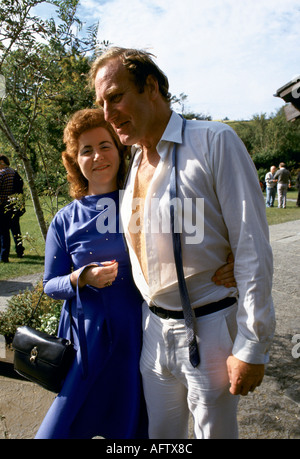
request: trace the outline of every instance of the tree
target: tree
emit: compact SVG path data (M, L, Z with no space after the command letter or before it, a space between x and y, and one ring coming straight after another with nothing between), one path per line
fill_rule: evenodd
M285 162L291 170L299 168L300 138L300 123L296 123L287 122L282 108L268 118L266 114L254 115L250 121L232 123L232 127L234 128L245 144L257 168L262 170L262 174L268 171L271 165L278 166L280 162Z
M175 95L171 97L171 104L173 108L178 104L180 108L181 113L186 119L207 120L211 120L211 116L210 115L206 115L202 113L197 113L191 112L186 110L186 104L188 97L185 93L180 93L179 98Z
M91 103L91 95L86 86L85 75L88 70L88 54L99 46L96 40L96 26L90 28L86 39L79 38L74 27L81 28L81 23L76 16L76 10L80 0L1 0L0 9L0 73L5 79L5 92L2 87L2 99L0 109L0 133L13 149L17 157L23 164L37 218L43 237L46 237L47 229L35 181L35 170L45 163L45 158L55 150L52 137L59 124L61 130L65 121L64 116L72 108L72 96L79 94L71 83L72 74L70 66L82 72L75 77L80 80L82 89L79 102ZM56 6L57 19L43 20L32 13L33 8L43 2Z

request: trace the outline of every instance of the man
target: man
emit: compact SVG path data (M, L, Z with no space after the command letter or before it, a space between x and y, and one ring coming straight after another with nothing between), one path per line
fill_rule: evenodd
M271 166L270 171L266 174L265 178L266 186L266 207L274 207L275 198L276 194L276 184L277 180L274 180L274 175L276 170L276 166Z
M141 359L141 368L149 418L149 438L187 438L189 410L193 413L196 438L238 438L236 414L239 394L246 395L261 383L274 329L274 314L271 296L272 259L263 199L255 168L241 141L229 127L220 123L188 121L184 131L182 118L171 110L167 78L146 52L112 47L95 62L91 70L91 79L95 86L97 102L103 108L106 120L110 122L124 144L133 146L134 157L122 205L122 218L136 283L145 300L143 307L144 320L143 349ZM169 193L173 145L177 145L178 195L186 211L181 233L183 267L192 306L195 314L200 363L195 367L190 363L181 301L179 295L172 245L172 233L158 229L169 210ZM232 304L237 296L237 289L214 284L212 277L217 268L225 263L231 248L235 258L235 276L239 293L238 303ZM204 217L201 221L201 207L204 201ZM186 219L195 216L196 225ZM193 227L195 235L190 237ZM232 305L225 307L226 302Z
M22 244L22 237L20 227L19 219L25 210L24 203L20 201L20 196L23 192L23 181L18 172L11 168L9 160L5 155L0 155L0 256L0 261L5 263L9 262L10 244L10 229L12 233L15 243L17 256L22 259L24 252L24 248ZM14 201L12 201L13 195L16 195Z
M282 162L279 165L279 170L275 173L274 178L275 181L277 179L278 206L278 208L286 208L286 202L287 190L291 185L291 175L289 171L285 168L285 164L286 163Z

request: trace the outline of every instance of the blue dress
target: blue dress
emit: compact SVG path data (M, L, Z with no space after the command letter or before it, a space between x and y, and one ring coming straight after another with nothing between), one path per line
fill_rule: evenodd
M70 338L70 324L68 310L68 303L72 308L72 325L75 347L77 351L75 360L67 376L61 391L54 400L39 429L36 438L53 439L85 439L99 436L109 439L124 439L147 438L147 415L143 396L139 364L142 341L141 312L142 299L133 282L129 259L119 225L119 191L104 195L84 197L80 200L75 200L57 213L50 226L47 236L45 258L44 288L46 293L54 298L65 300L61 314L58 336ZM87 285L79 291L83 309L84 338L79 338L78 329L79 325L78 300L76 292L70 281L70 272L93 262L109 261L114 259L118 261L118 275L112 286L99 289Z

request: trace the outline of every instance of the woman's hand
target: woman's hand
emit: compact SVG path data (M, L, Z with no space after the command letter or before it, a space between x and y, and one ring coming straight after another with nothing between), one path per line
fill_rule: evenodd
M101 262L101 266L91 264L84 269L80 276L78 284L80 289L87 284L97 288L102 288L107 287L111 285L115 279L118 273L118 262L115 260L111 260L113 261ZM70 278L72 285L76 288L77 284L77 280L80 272L80 268L71 274Z
M232 253L231 252L228 256L227 260L227 264L218 269L215 274L212 278L212 281L217 285L223 285L227 288L234 287L236 287L236 282L234 276L234 258Z

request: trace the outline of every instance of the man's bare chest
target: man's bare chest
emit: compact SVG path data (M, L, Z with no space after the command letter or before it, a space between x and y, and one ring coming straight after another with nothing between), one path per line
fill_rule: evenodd
M156 161L151 163L147 161L148 162L142 162L139 167L136 176L134 190L134 197L137 198L145 199L151 182L155 172L158 161L159 160Z

